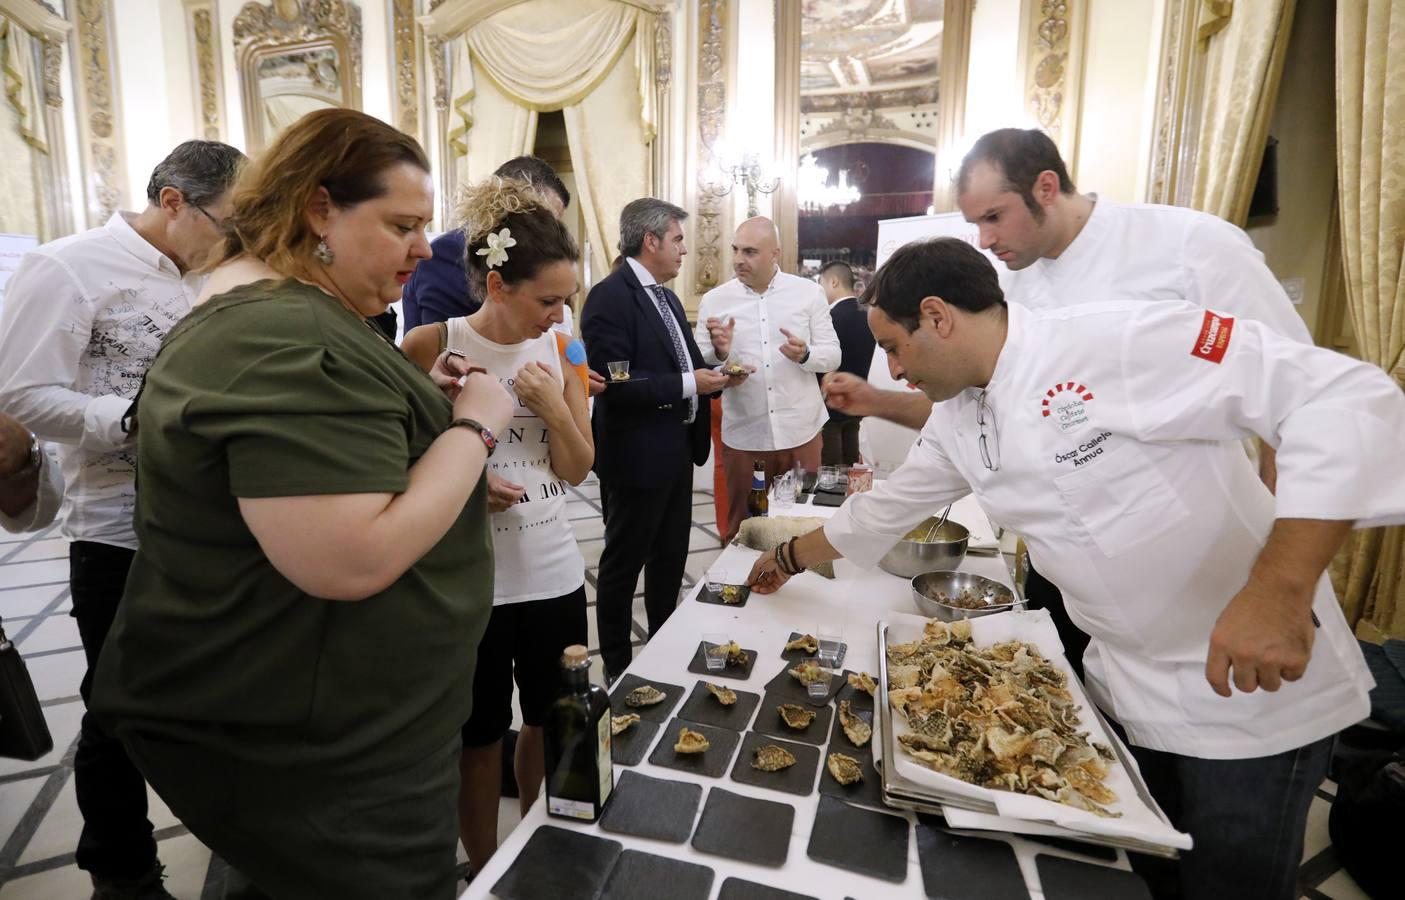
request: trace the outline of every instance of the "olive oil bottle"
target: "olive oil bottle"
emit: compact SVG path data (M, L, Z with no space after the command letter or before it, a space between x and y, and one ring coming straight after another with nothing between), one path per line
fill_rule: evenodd
M600 815L613 789L613 768L611 754L611 722L609 698L603 688L590 683L588 650L580 644L566 647L562 657L562 684L560 694L549 711L544 731L545 769L548 815L594 822Z
M747 503L747 517L766 517L768 512L768 498L764 463L757 460L754 464L752 481Z

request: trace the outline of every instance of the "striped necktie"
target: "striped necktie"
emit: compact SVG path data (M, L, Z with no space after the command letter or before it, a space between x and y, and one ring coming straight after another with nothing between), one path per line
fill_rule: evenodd
M685 373L692 371L690 360L683 343L678 325L666 296L663 286L656 283L647 286L646 289L654 299L659 313L671 338L680 371ZM688 398L689 410L686 422L691 423L695 420L699 398L695 395Z

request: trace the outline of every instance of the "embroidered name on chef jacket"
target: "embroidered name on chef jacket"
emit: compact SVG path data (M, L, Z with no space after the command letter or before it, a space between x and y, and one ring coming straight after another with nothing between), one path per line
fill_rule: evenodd
M1231 335L1234 319L1229 317L1222 316L1207 310L1204 315L1203 325L1196 342L1191 351L1191 355L1217 364L1222 363Z
M1088 415L1089 403L1095 399L1092 391L1082 383L1071 381L1058 384L1048 390L1041 401L1041 416L1049 421L1062 433L1066 434L1082 427L1088 423Z
M1072 463L1074 468L1081 467L1096 458L1103 455L1107 448L1104 444L1112 437L1112 432L1104 431L1079 444L1076 448L1063 452L1056 452L1054 459L1055 464Z

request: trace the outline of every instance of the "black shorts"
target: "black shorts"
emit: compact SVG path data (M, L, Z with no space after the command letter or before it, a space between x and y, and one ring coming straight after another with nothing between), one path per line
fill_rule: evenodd
M478 651L473 690L473 712L461 730L464 747L484 747L502 738L512 724L512 681L516 682L524 725L541 726L561 684L561 658L564 648L572 644L586 645L588 637L585 585L565 596L494 606Z

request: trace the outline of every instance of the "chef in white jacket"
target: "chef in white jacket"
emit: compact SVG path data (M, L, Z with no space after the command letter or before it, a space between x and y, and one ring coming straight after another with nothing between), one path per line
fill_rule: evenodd
M1124 730L1158 803L1196 841L1177 873L1184 897L1291 897L1310 797L1324 775L1332 734L1368 715L1371 678L1323 571L1350 529L1405 521L1405 395L1379 370L1341 355L1287 340L1265 326L1183 303L1107 302L1037 312L1004 303L992 265L959 239L936 239L904 246L881 268L864 297L871 327L895 377L917 386L936 404L905 464L878 489L851 498L822 529L759 559L750 580L761 594L779 589L789 571L841 556L870 567L913 525L971 492L992 517L1024 536L1034 560L1064 591L1069 614L1093 639L1085 659L1089 695ZM1276 503L1236 441L1255 435L1277 448L1279 476Z

